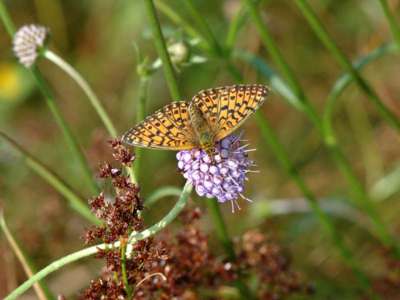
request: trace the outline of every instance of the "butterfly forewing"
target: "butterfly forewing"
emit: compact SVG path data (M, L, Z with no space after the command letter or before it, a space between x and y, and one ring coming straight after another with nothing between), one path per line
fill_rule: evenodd
M269 91L267 87L263 85L253 84L255 85L236 85L204 90L195 95L192 100L200 109L206 117L210 126L215 134L215 140L217 141L222 139L231 133L241 125L264 101Z
M196 147L195 137L191 125L188 110L188 104L182 101L180 102L174 102L167 105L150 116L128 131L122 138L125 143L135 146L171 150L181 150L190 149Z
M212 89L202 90L192 98L192 103L198 107L202 113L205 120L207 121L211 128L216 128L218 124L218 116L219 104L221 96L221 92L223 93L220 88L215 88L217 89Z

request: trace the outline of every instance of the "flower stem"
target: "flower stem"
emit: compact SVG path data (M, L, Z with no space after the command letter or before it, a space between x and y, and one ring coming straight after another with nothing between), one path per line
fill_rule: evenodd
M123 242L121 239L120 244L120 249L121 265L121 269L122 279L124 286L125 291L127 295L127 299L131 299L132 291L131 287L129 285L126 269L126 249L127 245L125 239Z
M92 213L88 207L85 203L86 201L80 196L62 179L55 173L34 157L19 145L12 139L4 133L0 131L0 137L7 141L8 143L24 157L26 163L30 168L47 182L55 189L66 198L68 202L72 209L73 209L90 222L97 225L102 224Z
M178 100L181 98L179 90L175 72L169 56L164 38L162 33L160 24L158 19L156 10L154 5L153 0L145 0L146 10L150 24L151 30L152 30L153 38L158 54L160 57L163 64L163 68L166 79L171 95L174 100Z
M82 89L88 98L91 104L99 116L111 137L115 138L117 137L117 133L116 129L109 116L104 108L102 104L86 80L69 64L59 56L50 50L46 49L43 53L43 56L55 64L68 74Z
M62 115L58 107L51 91L42 75L35 65L30 69L36 81L37 86L43 95L50 110L57 124L61 130L64 136L66 142L72 153L79 163L82 170L82 174L84 177L92 193L96 194L100 191L98 187L94 180L93 174L83 153L79 145L68 124Z
M212 220L217 237L219 241L222 245L224 249L225 253L230 261L236 261L236 256L233 245L232 241L229 236L228 231L221 212L220 207L216 199L206 199L208 211ZM254 299L254 296L247 286L244 283L241 279L241 275L234 283L235 286L239 291L241 295L241 299L247 299L249 300Z
M192 16L192 18L197 24L200 29L202 29L202 34L203 38L207 41L210 46L210 48L214 53L216 55L220 57L224 57L224 51L220 44L218 42L210 27L194 5L192 1L193 0L181 0L182 4L186 7L187 12Z
M137 123L141 121L145 118L146 110L147 95L149 82L149 79L147 75L141 75L139 81L139 90L137 110L136 117L136 121ZM139 147L135 147L135 161L133 165L134 169L134 173L137 179L139 179L139 177L141 165L143 149Z
M224 248L226 255L228 256L229 260L234 261L236 257L231 239L229 237L225 222L224 222L220 208L218 202L214 199L206 199L207 207L214 225L214 227L217 237Z
M7 32L10 37L11 37L14 35L15 31L15 27L8 13L4 3L3 4L3 0L0 0L0 17Z
M184 28L184 29L192 38L199 39L203 40L203 37L201 33L197 31L197 29L193 27L191 23L182 18L173 8L169 6L169 2L168 4L161 0L156 0L155 3L156 6L160 11L162 13L174 22L180 27ZM204 43L201 43L201 46L204 46ZM207 46L208 48L208 44L206 44Z
M102 121L106 129L112 138L117 138L117 131L107 112L98 98L86 80L69 64L59 56L47 49L43 52L43 56L58 66L68 74L81 88L84 92L88 98L91 104ZM135 173L131 169L127 167L126 169L132 182L136 183L137 181Z
M99 249L103 250L112 247L120 247L120 243L119 241L113 244L100 244L83 249L65 256L51 263L31 277L8 295L3 300L12 300L16 299L31 287L33 284L66 265L89 256L96 254ZM158 232L163 229L175 219L185 206L192 190L192 186L188 183L186 183L178 200L175 205L163 219L149 228L139 233L133 232L129 238L126 253L128 257L133 250L132 244L156 234Z
M24 252L10 231L7 225L2 211L0 209L0 227L4 234L14 253L17 257L21 264L28 278L34 274L36 268L34 267L32 262L28 256ZM38 299L42 300L47 299L52 299L54 298L51 293L44 281L39 281L34 284L34 289L37 295Z

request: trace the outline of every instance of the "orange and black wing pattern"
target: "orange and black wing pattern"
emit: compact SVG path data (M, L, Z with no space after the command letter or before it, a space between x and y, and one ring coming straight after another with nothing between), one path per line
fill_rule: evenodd
M190 123L190 119L188 109L188 103L183 101L172 102L148 117L124 134L122 138L123 142L134 146L158 149L173 150L184 150L191 149L197 146L193 130Z
M235 130L251 115L260 107L265 100L269 92L269 87L259 84L252 84L250 85L235 85L203 90L194 96L192 100L202 112L209 124L215 134L215 140L217 141L222 139L230 134Z

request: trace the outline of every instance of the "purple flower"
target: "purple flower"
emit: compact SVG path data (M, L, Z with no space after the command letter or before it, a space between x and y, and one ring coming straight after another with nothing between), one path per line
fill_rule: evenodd
M251 201L243 195L245 179L247 180L246 174L251 171L248 169L255 164L247 156L247 145L240 146L240 136L235 136L231 135L218 142L216 146L217 151L214 157L213 163L206 152L200 149L185 150L177 152L178 167L185 177L195 188L198 195L202 197L213 198L217 198L218 202L223 203L227 201L231 201L233 212L236 206L240 210L237 201L239 196L246 200Z

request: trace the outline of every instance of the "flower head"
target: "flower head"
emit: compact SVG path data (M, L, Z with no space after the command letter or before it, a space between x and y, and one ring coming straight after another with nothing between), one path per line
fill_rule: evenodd
M253 163L247 156L248 149L246 150L247 145L240 146L240 137L236 136L229 136L217 143L216 147L217 151L213 162L204 150L199 149L185 150L177 153L178 167L182 172L184 177L194 186L196 191L199 196L204 196L208 198L217 198L218 202L222 202L231 201L233 212L236 205L239 209L239 207L236 201L239 196L250 201L250 200L243 195L245 179L247 179L246 175Z
M45 26L36 25L30 24L32 25L26 25L20 28L15 35L13 41L13 50L20 63L29 68L34 64L39 54L39 50L45 45L46 39L48 35L48 30Z

